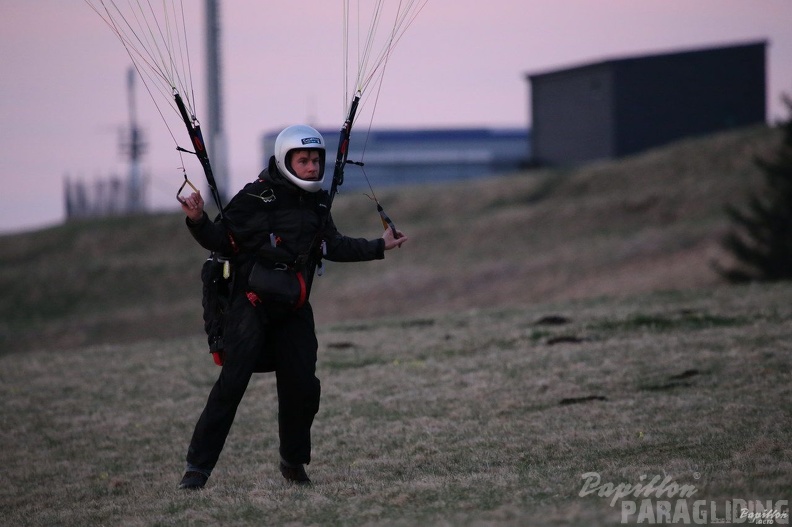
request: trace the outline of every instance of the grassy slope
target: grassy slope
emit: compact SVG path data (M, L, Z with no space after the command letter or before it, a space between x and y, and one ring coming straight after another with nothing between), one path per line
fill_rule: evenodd
M466 311L442 316L390 319L325 326L320 330L323 403L314 428L313 488L303 489L286 486L277 471L276 397L273 375L257 376L251 383L218 466L204 492L185 493L176 489L186 444L217 370L202 350L202 339L153 340L127 345L87 347L73 354L39 351L4 358L0 376L0 439L6 447L0 454L0 503L7 525L455 525L618 525L624 501L593 495L580 497L585 472L598 472L604 482L633 485L658 476L695 488L696 495L671 506L692 510L697 499L723 519L727 500L788 500L792 493L790 431L791 285L785 284L542 304L527 308ZM562 325L541 322L548 315L567 319Z
M410 314L433 314L472 307L521 306L543 301L582 298L659 290L709 287L718 282L708 262L719 254L718 239L726 225L722 204L737 199L759 179L751 158L772 148L777 137L770 129L758 128L682 142L618 162L607 162L567 171L540 171L446 186L381 191L380 199L411 240L402 250L389 252L384 263L330 265L326 276L317 280L313 300L319 323ZM165 215L68 224L39 232L0 237L0 353L39 348L73 348L91 344L136 341L140 335L164 337L201 332L199 266L206 254L190 238L179 215ZM369 201L359 194L342 194L335 203L335 220L346 234L370 237L380 235L379 221Z
M251 384L220 463L206 491L190 495L175 490L189 434L218 371L205 352L196 305L197 264L204 254L193 246L176 215L73 225L0 239L0 285L3 289L0 428L0 508L10 525L206 525L210 524L417 525L611 525L619 522L621 505L595 495L581 497L582 473L597 471L605 482L636 484L642 476L671 475L676 483L696 486L695 499L714 500L722 514L725 499L790 499L790 431L790 285L721 287L708 267L725 224L720 207L757 181L750 157L769 148L773 138L763 129L680 143L636 158L576 170L461 184L443 192L421 189L384 193L380 197L414 240L380 264L332 265L317 294L318 311L326 313L319 332L323 402L315 427L314 487L308 490L286 487L278 476L274 378L260 375ZM336 209L341 225L359 225L360 234L376 232L376 222L357 196L345 196ZM548 314L566 317L559 326L540 322Z

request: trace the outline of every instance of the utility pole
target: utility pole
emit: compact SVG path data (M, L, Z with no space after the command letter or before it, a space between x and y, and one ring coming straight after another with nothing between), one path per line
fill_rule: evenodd
M128 157L130 165L127 186L127 193L125 207L127 213L136 213L141 212L145 209L144 196L144 184L141 169L141 161L145 148L142 131L137 126L134 87L136 73L134 67L129 67L127 77L127 83L129 114L129 130L128 143L122 146Z
M207 148L211 161L218 192L223 203L228 202L229 181L227 151L223 120L221 69L220 52L220 27L219 0L205 0L206 37L207 84L208 106L208 120L206 128L208 137Z

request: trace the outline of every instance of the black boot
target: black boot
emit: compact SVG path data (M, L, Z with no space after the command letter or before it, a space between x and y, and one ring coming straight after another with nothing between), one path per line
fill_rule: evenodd
M204 487L208 479L208 475L198 471L188 470L184 475L179 485L179 489L200 489Z
M307 475L303 464L299 464L295 465L282 461L280 463L280 472L287 481L300 485L310 485L311 481Z

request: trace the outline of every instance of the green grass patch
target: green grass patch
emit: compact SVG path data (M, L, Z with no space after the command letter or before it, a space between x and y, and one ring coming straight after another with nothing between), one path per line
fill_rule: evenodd
M734 327L750 323L750 320L729 316L714 315L705 313L691 312L684 310L682 312L673 314L634 314L623 320L608 320L597 322L588 326L588 329L599 331L633 331L646 330L659 332L681 330L692 330L721 327Z

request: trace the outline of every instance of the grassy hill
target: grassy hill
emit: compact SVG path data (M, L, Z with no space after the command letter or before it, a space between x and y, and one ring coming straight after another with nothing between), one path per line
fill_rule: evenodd
M756 184L759 176L752 158L771 150L779 138L774 131L763 127L684 141L620 161L598 163L574 170L543 170L450 185L381 190L380 199L396 222L412 239L403 249L389 252L384 262L357 264L328 264L328 274L317 280L313 298L318 323L391 316L432 314L474 307L523 306L541 302L653 291L711 287L719 282L709 261L721 257L718 241L728 223L722 209L726 202L740 202L745 191ZM36 348L73 348L92 344L136 341L140 337L188 336L201 332L199 268L206 254L190 237L179 214L75 222L42 231L0 237L0 354ZM342 193L336 200L334 215L339 228L349 235L373 237L382 233L373 204L361 193Z
M4 525L53 526L313 525L318 526L600 526L645 524L713 525L744 508L788 508L792 467L789 409L792 344L792 284L781 284L544 303L522 308L464 311L442 315L338 323L321 327L318 374L322 381L322 405L313 428L314 454L308 469L315 485L307 489L286 486L278 472L277 405L274 375L257 375L252 379L219 462L204 492L186 493L177 489L189 436L219 370L203 350L204 338L151 339L132 344L91 346L68 353L44 350L3 357L0 372L0 441L0 504ZM583 489L591 473L597 473L601 485L645 485L668 477L665 487L686 486L693 494L652 492L639 498Z
M316 289L322 405L313 429L314 447L310 489L285 485L277 470L277 400L274 375L258 375L251 381L220 460L205 491L187 493L177 490L189 436L219 370L206 353L200 318L198 269L203 259L177 214L76 223L42 231L0 238L1 333L0 366L0 509L7 525L251 525L442 525L514 525L719 524L746 511L776 508L788 513L792 459L789 412L792 345L792 283L735 286L723 285L709 268L726 225L722 204L739 200L760 179L751 158L771 150L778 136L769 129L753 129L679 143L628 159L564 171L541 171L450 186L382 191L381 200L412 240L381 263L331 265ZM343 195L335 207L337 222L349 235L377 235L379 221L365 196ZM638 497L614 493L654 481L655 489Z

